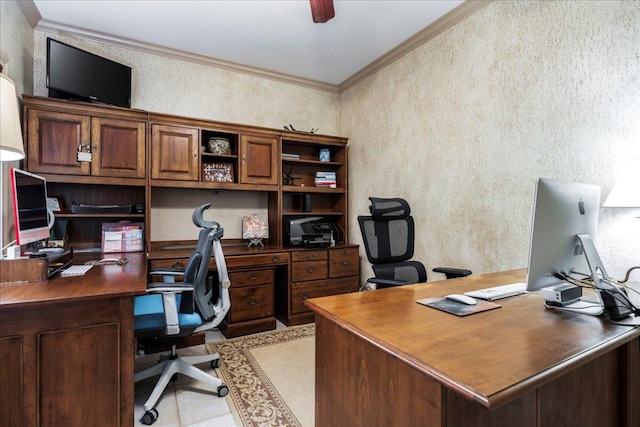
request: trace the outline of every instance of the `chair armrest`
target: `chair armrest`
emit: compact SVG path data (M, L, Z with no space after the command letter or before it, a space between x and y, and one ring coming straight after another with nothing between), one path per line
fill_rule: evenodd
M195 290L192 284L165 282L148 283L146 293L162 293L166 292L171 293L181 293Z
M445 274L446 279L450 279L455 278L464 277L472 274L472 271L465 269L454 268L444 267L437 267L432 270L436 272Z
M165 268L161 269L154 269L149 272L150 275L162 275L165 283L175 283L175 276L182 276L186 273L184 269L174 268Z
M367 279L367 283L372 283L376 285L376 289L388 288L389 287L400 286L405 285L409 282L401 280L385 279L377 278L372 278Z

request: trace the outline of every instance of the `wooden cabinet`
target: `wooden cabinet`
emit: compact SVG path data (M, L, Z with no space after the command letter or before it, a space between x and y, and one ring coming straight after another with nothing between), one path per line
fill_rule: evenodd
M129 263L125 266L96 266L82 276L72 277L57 276L44 282L2 284L0 295L0 426L92 426L101 427L132 426L134 421L134 295L144 293L146 286L146 261L143 253L128 255ZM79 265L96 256L85 256L76 254L75 259ZM15 261L3 260L0 264Z
M145 178L145 156L146 122L141 121L94 117L73 113L27 108L26 112L28 133L27 138L28 163L30 171L37 173L127 178ZM79 152L87 156L87 160L79 159Z
M241 135L241 152L242 157L240 182L247 184L257 184L278 185L278 142L277 138L273 137L246 135Z
M63 205L63 212L56 212L56 231L66 230L69 243L77 250L83 247L100 248L102 223L126 220L134 222L145 222L146 186L146 148L147 114L143 112L120 108L34 97L24 95L24 134L26 149L25 169L47 178L48 196L59 198ZM72 204L79 205L110 206L117 205L130 208L127 213L93 212L73 213ZM79 161L78 152L84 153ZM142 206L138 211L136 205Z
M230 276L231 286L230 290L231 308L220 328L224 335L229 338L256 332L275 329L274 304L274 268L257 268L231 272Z
M153 124L152 126L151 143L151 179L162 179L192 181L198 181L199 177L199 163L198 154L200 149L199 134L197 129L173 126Z
M296 325L313 321L313 314L304 304L305 300L311 298L344 293L357 292L359 287L359 254L357 246L338 246L324 250L304 250L292 251L291 262L291 283L286 289L278 288L279 293L286 295L287 305L281 303L286 299L279 300L277 318L287 325Z

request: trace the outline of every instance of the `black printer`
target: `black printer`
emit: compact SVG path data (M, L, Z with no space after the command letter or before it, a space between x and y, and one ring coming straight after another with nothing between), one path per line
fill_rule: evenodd
M338 237L337 229L334 223L326 221L324 217L306 217L294 219L285 219L283 225L284 230L285 244L288 246L310 248L320 248L332 246Z

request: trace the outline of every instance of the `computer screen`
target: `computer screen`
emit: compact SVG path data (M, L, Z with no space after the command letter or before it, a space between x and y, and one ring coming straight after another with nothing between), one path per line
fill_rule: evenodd
M545 178L539 178L536 185L530 245L527 284L527 291L536 291L548 286L556 285L565 282L554 275L558 273L581 279L590 278L591 271L584 253L584 249L576 235L587 234L594 240L596 235L600 202L600 187L593 185L561 181Z
M49 220L47 211L46 192L46 182L44 178L12 167L10 172L12 191L12 198L17 245L22 245L49 238L50 234L49 227Z

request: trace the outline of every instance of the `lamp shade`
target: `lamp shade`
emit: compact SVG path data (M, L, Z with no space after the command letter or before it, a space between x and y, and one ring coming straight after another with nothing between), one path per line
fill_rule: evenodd
M16 93L15 86L12 80L0 73L0 161L13 161L22 159L25 155L23 146L23 142L20 124L19 110Z
M602 207L640 207L640 158L634 158L624 165L620 175L611 192L605 201Z

